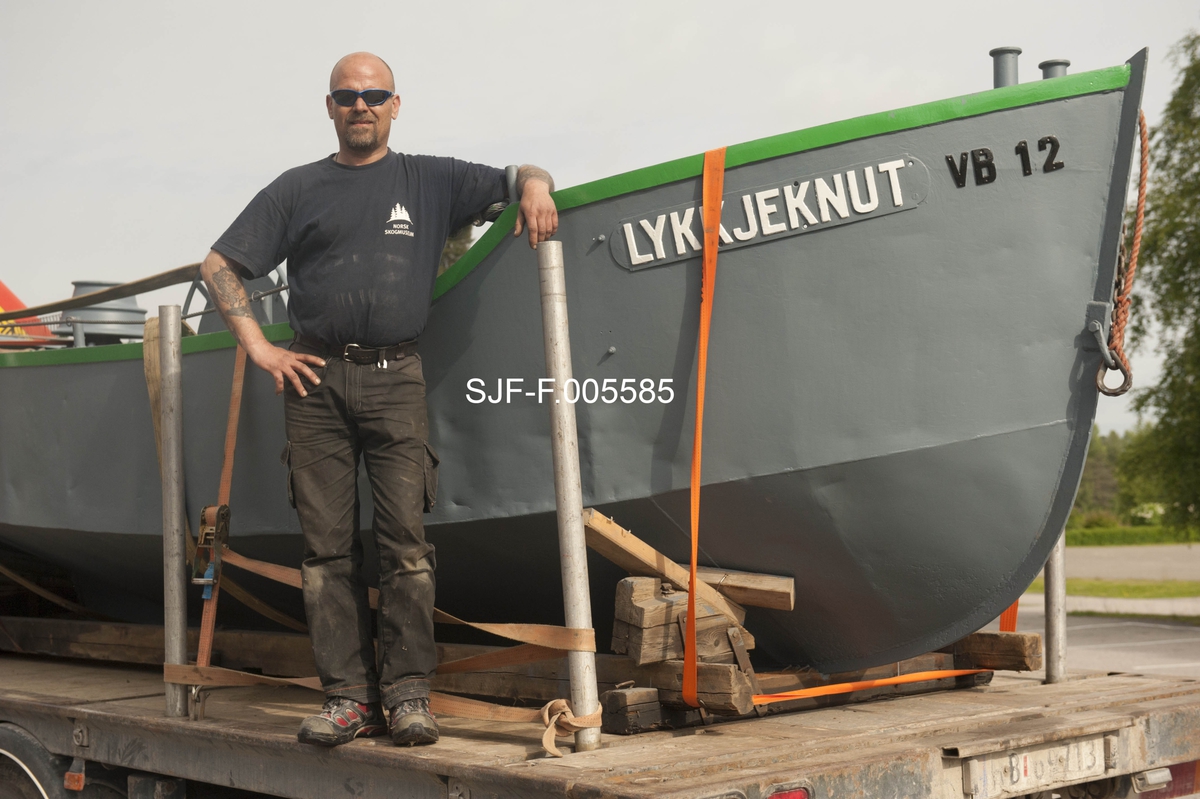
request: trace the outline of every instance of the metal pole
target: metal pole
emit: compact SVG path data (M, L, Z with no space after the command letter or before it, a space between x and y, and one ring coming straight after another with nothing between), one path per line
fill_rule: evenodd
M988 53L993 59L994 89L1018 84L1018 57L1023 49L1013 46L994 48Z
M582 516L582 496L576 423L574 405L566 400L565 387L572 374L562 242L545 241L537 249L547 375L553 382L553 401L550 405L553 462L566 626L574 628L592 628L586 544ZM572 709L578 715L589 715L599 707L595 656L593 652L569 652L568 657ZM596 750L600 743L600 729L592 728L575 733L576 751Z
M183 463L181 331L181 313L178 305L159 306L159 335L161 382L160 424L162 457L163 557L165 656L166 664L187 665L187 641L185 543ZM166 688L166 713L172 717L188 716L187 686L167 683Z
M1065 571L1065 531L1059 538L1049 556L1044 569L1045 629L1045 647L1046 683L1056 683L1066 679L1066 604Z
M83 322L73 318L71 321L73 332L73 348L82 348L86 346L86 335L84 331Z

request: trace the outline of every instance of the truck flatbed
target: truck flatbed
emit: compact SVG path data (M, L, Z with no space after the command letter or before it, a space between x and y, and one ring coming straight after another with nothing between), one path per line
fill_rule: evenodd
M442 741L433 747L395 748L386 738L357 741L331 750L297 743L295 733L301 719L320 707L320 695L297 687L247 687L212 691L202 721L165 718L163 680L159 669L5 653L0 656L0 721L21 726L53 754L297 799L340 797L719 797L757 799L804 787L811 797L1006 797L1176 765L1172 786L1150 796L1178 796L1200 791L1200 690L1200 682L1191 679L1129 674L1091 674L1054 685L1042 685L1038 675L998 673L990 685L635 736L605 736L600 751L545 758L536 726L441 717ZM1114 778L1112 796L1125 793Z

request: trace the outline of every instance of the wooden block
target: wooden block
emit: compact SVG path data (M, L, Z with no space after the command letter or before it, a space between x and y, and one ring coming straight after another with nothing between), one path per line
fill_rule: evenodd
M684 653L683 634L678 623L642 629L617 620L614 624L614 651L620 651L632 659L637 666L682 658ZM702 662L735 663L735 655L727 635L731 625L728 619L723 616L713 616L698 620L697 637L697 656ZM754 639L747 633L742 633L752 648Z
M744 714L753 711L753 691L748 677L734 664L699 663L697 670L697 698L705 709L716 714ZM664 706L682 708L690 707L683 701L682 690L683 660L674 660L648 667L654 687L659 689L660 700Z
M629 577L617 582L614 615L616 619L626 622L635 627L646 628L675 623L678 619L686 616L688 597L687 591L663 592L661 579L657 577ZM725 615L701 599L697 603L698 618Z
M975 668L999 670L1032 671L1043 668L1041 635L1034 633L1006 632L976 632L941 650L953 654L956 668L969 669Z
M663 708L659 700L657 688L636 687L609 691L601 695L602 715L602 731L612 734L627 735L664 728Z
M601 697L601 702L605 712L617 712L631 706L660 703L658 688L646 687L631 687L633 688L616 689L604 693Z
M631 707L616 713L602 712L602 733L620 735L631 735L663 729L673 729L675 726L668 724L664 718L665 711L661 703L656 703Z
M614 522L593 509L587 508L583 512L587 545L598 553L635 576L658 576L683 591L688 590L689 576L688 571ZM745 611L736 603L727 599L706 583L700 582L697 586L697 597L739 624L744 623Z
M794 578L788 577L702 567L697 567L698 578L719 591L724 596L742 605L789 611L794 609L795 599Z

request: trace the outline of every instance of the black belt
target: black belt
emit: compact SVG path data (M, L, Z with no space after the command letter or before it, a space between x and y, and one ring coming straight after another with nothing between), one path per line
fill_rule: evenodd
M385 366L388 361L400 360L417 352L417 340L411 340L387 347L375 348L352 343L338 346L333 346L311 337L297 334L295 341L304 347L315 350L322 358L339 357L347 361L359 364L374 364Z

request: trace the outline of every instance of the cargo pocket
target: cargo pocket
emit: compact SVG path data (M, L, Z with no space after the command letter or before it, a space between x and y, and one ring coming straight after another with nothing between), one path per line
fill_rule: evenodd
M287 475L286 480L288 501L292 508L296 508L296 504L293 485L293 471L290 463L292 447L290 440L285 445L280 457L281 463L287 467Z
M425 452L424 457L424 480L425 484L424 501L424 513L430 513L434 509L436 502L438 478L438 470L439 458L427 441L424 445Z

